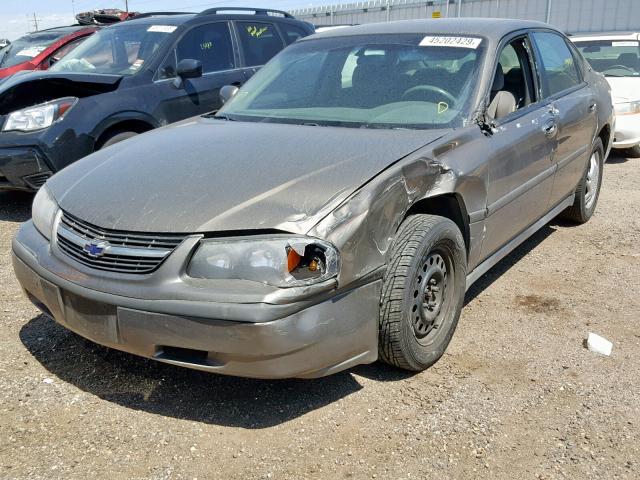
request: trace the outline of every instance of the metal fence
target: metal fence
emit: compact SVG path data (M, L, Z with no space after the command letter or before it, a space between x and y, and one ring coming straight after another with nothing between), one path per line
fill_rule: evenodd
M640 31L640 0L435 0L427 1L405 0L372 0L298 9L291 12L297 17L318 25L356 24L409 19L440 17L482 17L515 18L544 21L552 24L569 33L600 31Z

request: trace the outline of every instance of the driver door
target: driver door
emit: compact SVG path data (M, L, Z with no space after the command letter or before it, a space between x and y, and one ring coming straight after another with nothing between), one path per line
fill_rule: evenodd
M242 70L237 68L238 60L228 21L218 21L194 27L185 33L163 63L158 72L158 79L153 87L158 90L157 97L161 99L156 117L164 119L169 123L219 109L222 104L219 94L221 88L226 85L240 86L244 79ZM193 59L202 62L203 74L200 78L183 79L181 86L177 88L174 84L178 63L184 59Z
M502 117L493 119L495 127L492 135L486 137L486 147L491 156L488 177L486 234L482 249L482 257L487 258L547 213L554 179L555 167L553 156L555 130L551 128L553 113L549 107L541 104L537 77L531 53L531 45L527 35L515 38L503 47L496 69L496 77L502 76L503 82L494 80L494 87L490 97L494 98L501 92L507 92L507 96L512 95L516 106Z

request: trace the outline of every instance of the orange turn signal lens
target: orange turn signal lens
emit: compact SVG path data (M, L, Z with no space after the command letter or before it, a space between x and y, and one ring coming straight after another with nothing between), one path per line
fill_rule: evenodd
M291 272L297 268L302 258L293 248L289 248L287 255L288 271L289 272Z

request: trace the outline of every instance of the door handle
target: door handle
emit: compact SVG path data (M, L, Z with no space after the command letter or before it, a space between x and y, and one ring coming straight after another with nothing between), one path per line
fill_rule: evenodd
M542 129L543 131L547 137L551 137L555 136L558 130L558 126L556 122L553 120L549 120Z

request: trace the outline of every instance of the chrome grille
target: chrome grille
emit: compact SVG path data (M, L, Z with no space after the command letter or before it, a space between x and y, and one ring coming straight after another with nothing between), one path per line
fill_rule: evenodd
M114 272L138 274L149 273L157 269L167 256L183 241L186 236L181 234L154 234L104 229L90 224L64 211L57 229L57 243L61 251L76 261L84 265L95 269Z

